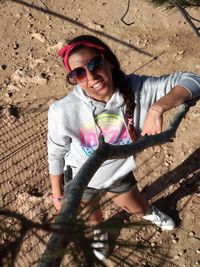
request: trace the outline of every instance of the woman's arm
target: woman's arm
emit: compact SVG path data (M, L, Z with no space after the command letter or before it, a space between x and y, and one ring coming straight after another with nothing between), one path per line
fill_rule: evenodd
M61 207L61 198L63 194L63 175L65 162L64 161L65 156L69 152L70 148L70 138L65 134L66 132L64 120L66 121L66 118L63 116L62 107L59 106L59 103L55 103L50 106L48 114L48 143L47 141L48 149L48 160L49 166L50 180L52 192L51 199L55 208L59 211Z
M189 90L181 86L175 86L169 93L164 96L154 103L153 104L150 108L151 109L160 113L163 113L177 106L190 99L191 98L191 94Z
M163 117L164 112L165 112L177 106L190 99L191 99L191 92L187 89L183 87L178 85L178 86L173 87L171 91L157 101L153 103L150 107L146 117L144 123L143 129L141 134L142 136L146 134L151 135L157 134L161 132L162 131Z
M57 208L55 209L59 211L61 207L61 200L57 198L62 198L63 194L63 176L62 174L58 175L54 175L50 174L50 180L52 192L52 199L51 197L54 207Z
M62 174L58 175L54 175L50 174L50 179L52 191L52 194L53 196L62 197L63 193L63 176Z
M159 77L147 76L142 76L141 87L141 103L144 107L143 111L144 110L148 110L144 121L141 126L142 128L142 135L148 134L149 135L160 133L162 130L163 117L163 113L179 105L188 100L191 100L199 96L200 96L200 76L196 74L187 72L177 72L169 75L164 75Z

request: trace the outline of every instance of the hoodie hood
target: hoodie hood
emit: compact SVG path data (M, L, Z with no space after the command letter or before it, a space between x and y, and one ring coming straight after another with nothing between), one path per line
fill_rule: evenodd
M124 101L123 97L120 93L118 89L116 89L110 100L106 103L90 98L85 92L79 85L76 85L73 91L74 95L81 99L84 103L88 104L91 103L96 107L100 107L104 109L109 109L122 107L124 105Z

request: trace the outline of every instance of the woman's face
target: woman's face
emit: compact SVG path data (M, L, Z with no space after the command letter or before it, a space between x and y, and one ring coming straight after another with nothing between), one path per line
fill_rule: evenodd
M76 52L70 56L69 57L68 62L71 69L72 70L79 67L85 67L86 74L86 78L82 81L79 81L78 83L88 96L97 100L105 102L108 102L114 92L111 68L112 68L111 64L103 57L103 61L104 63L102 68L99 68L94 72L89 71L86 66L95 56L99 55L96 51L89 49L91 48L84 47Z

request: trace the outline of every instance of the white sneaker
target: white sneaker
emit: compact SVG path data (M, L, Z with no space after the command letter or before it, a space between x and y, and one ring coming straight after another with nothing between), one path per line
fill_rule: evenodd
M94 232L94 240L96 240L93 244L92 242L93 251L95 255L99 260L103 261L107 259L109 254L108 234L103 232L99 229L95 229Z
M164 230L173 230L175 227L175 223L172 218L171 219L168 215L161 211L159 209L152 205L151 206L150 204L148 213L144 216L142 217L146 220L148 220L150 221L159 227Z

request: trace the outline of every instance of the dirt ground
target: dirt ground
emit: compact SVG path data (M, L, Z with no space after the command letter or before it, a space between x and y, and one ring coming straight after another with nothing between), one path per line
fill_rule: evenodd
M49 237L46 231L36 227L51 219L55 213L49 200L50 187L48 177L46 140L47 128L47 112L49 104L56 98L60 98L72 88L65 83L65 72L61 62L57 57L57 52L68 39L80 34L92 34L100 37L113 48L119 59L124 70L128 73L134 72L138 74L157 75L166 74L177 71L188 71L200 74L200 41L179 12L171 11L153 7L148 2L140 0L130 2L130 9L124 20L132 25L128 26L123 23L121 19L126 10L128 1L102 0L38 1L1 0L0 5L0 19L1 23L0 34L0 107L1 117L0 137L1 151L0 155L1 171L0 181L1 233L0 243L1 247L0 266L21 266L26 267L35 266L45 247L45 243ZM138 168L136 175L139 187L150 202L154 202L163 210L167 211L176 220L178 227L170 232L162 232L154 226L148 225L139 228L121 229L118 236L119 241L139 242L150 247L148 250L143 251L128 247L114 246L113 255L118 254L118 261L114 263L112 254L108 266L157 266L170 267L174 266L187 267L200 266L200 228L199 224L200 216L200 196L190 192L183 187L184 181L199 179L200 138L199 131L200 123L199 102L188 113L181 123L174 142L162 145L159 152L148 149L137 155ZM106 219L120 210L113 205L104 211ZM196 18L200 19L200 9L192 8L189 13ZM5 263L5 258L10 256L11 250L16 256L10 265ZM166 123L173 116L174 111L170 111L166 116ZM68 261L64 266L76 266L72 261ZM132 223L135 219L133 216L126 220ZM14 242L23 243L17 249ZM157 245L162 250L158 254L158 250Z

